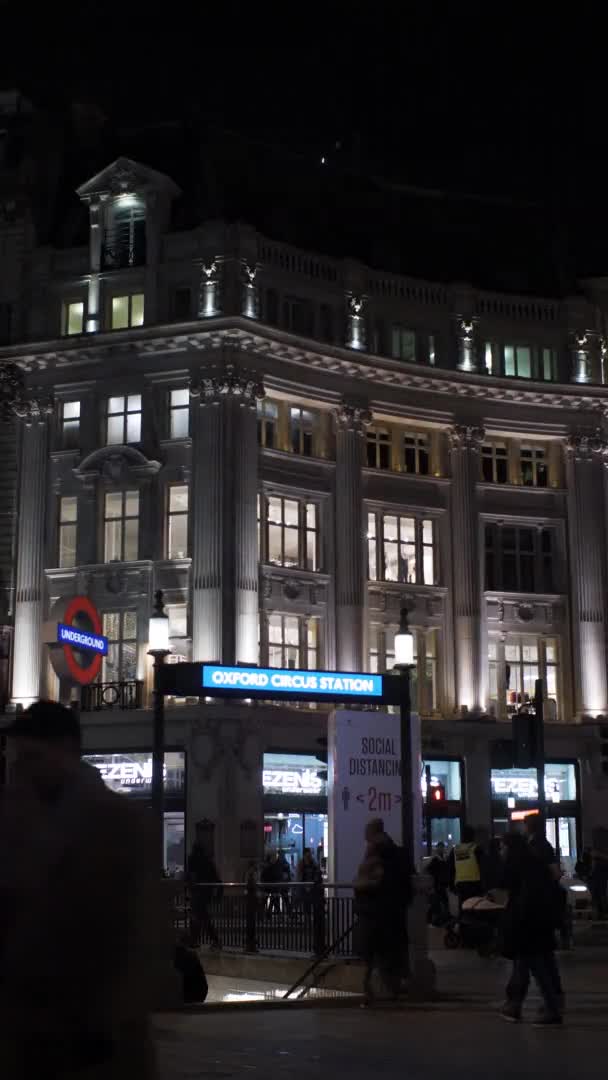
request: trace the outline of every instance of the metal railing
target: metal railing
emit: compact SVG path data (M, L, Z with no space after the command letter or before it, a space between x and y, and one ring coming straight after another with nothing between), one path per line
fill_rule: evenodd
M119 681L91 684L82 688L81 699L81 711L101 711L115 708L120 710L137 709L143 708L143 680L125 680Z
M176 929L185 935L191 944L241 950L248 953L277 952L320 957L324 955L351 957L356 955L353 931L354 913L352 885L313 883L269 884L250 882L216 884L186 885L174 893L174 921Z

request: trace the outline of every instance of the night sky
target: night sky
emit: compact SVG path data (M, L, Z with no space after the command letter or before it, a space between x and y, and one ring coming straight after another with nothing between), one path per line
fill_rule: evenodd
M588 231L596 209L606 218L606 78L600 30L583 4L576 19L561 20L558 6L507 5L362 3L188 4L176 0L156 14L144 5L85 2L44 7L33 21L30 4L4 5L2 85L19 87L39 105L54 108L76 101L97 102L113 125L123 128L193 116L313 163L325 156L327 167L381 177L396 183L551 206L580 233Z

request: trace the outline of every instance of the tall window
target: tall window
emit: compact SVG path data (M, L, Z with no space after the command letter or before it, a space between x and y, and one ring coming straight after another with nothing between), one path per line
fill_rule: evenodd
M186 438L189 434L189 390L185 388L169 390L169 431L171 439Z
M508 526L495 523L485 525L485 586L487 590L498 591L551 593L555 591L554 566L555 557L554 546L554 531L550 528L537 528L525 526Z
M106 441L108 445L119 444L127 444L139 442L141 438L141 394L132 394L134 395L111 397L107 400L106 429Z
M62 306L62 319L61 332L63 336L77 335L83 333L84 327L84 301L74 301L72 302L65 302Z
M75 449L79 447L80 425L80 414L81 408L80 401L65 401L61 403L61 444L63 449Z
M172 649L172 654L173 662L186 661L189 659L189 649L187 619L187 604L171 604L166 606L165 610L169 620L169 637Z
M429 439L426 434L414 433L405 433L403 440L403 449L404 453L403 460L404 472L411 473L422 475L428 475L429 469Z
M489 694L490 708L499 718L506 719L521 707L532 703L535 695L535 684L537 679L543 679L546 697L545 720L558 720L560 712L560 673L558 640L554 638L541 638L525 635L507 635L506 641L491 637L488 642Z
M126 491L106 492L104 503L104 558L107 563L113 560L124 561L132 561L138 559L139 505L139 493L136 489Z
M111 304L111 328L114 330L142 326L144 322L144 293L138 293L121 296L112 297Z
M261 641L261 663L267 663L269 667L288 668L317 669L319 662L319 626L317 618L272 613L262 616Z
M77 517L77 496L62 496L59 500L58 547L58 567L63 568L75 567L76 563Z
M397 359L410 362L414 362L416 358L416 335L414 331L405 328L399 325L392 326L392 356Z
M277 446L278 424L278 404L267 398L257 401L257 418L258 444L263 447L270 448L274 448Z
M188 503L189 493L187 485L171 485L168 490L167 525L167 559L178 559L188 557Z
M544 381L554 381L557 376L557 354L555 349L543 347L539 348L526 345L517 345L507 344L502 347L504 376L532 379ZM491 368L487 368L496 374L500 374L499 366L495 361ZM500 353L500 347L494 345L494 361ZM488 354L487 350L491 346L486 345L486 367Z
M311 411L298 407L290 407L290 434L291 448L294 453L306 456L312 456L313 452L313 431L316 414Z
M386 469L391 469L391 435L386 429L372 429L367 431L366 437L367 457L367 464L369 468Z
M413 629L414 645L414 660L410 675L410 686L412 706L414 710L426 713L433 711L437 708L437 657L436 634L434 630L427 631ZM395 663L394 639L398 627L371 625L369 638L370 644L370 670L375 673L390 672Z
M532 367L531 348L527 346L504 345L504 372L506 376L511 376L521 378L532 378Z
M521 481L524 486L546 487L548 482L548 470L545 449L534 445L522 445L521 450Z
M119 612L104 612L103 617L103 635L108 638L108 651L107 656L103 658L102 677L103 682L131 680L137 678L137 616L135 611L123 611Z
M258 521L260 558L262 562L272 563L279 566L294 567L315 571L319 569L318 509L317 504L303 500L271 495L259 495L258 500Z
M483 480L489 483L498 483L503 484L508 482L508 452L506 444L502 442L491 442L483 444L481 460L481 464Z
M436 584L438 579L436 564L435 530L433 520L371 511L368 515L368 579L421 584Z
M540 377L545 381L555 381L557 377L557 357L556 350L551 348L543 348L540 352Z

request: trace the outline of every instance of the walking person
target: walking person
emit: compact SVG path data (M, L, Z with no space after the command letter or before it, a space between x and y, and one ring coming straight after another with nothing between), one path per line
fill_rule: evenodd
M220 950L222 945L209 909L213 900L222 896L221 879L214 861L206 848L204 830L198 823L195 832L196 838L187 861L187 874L192 886L191 891L192 900L191 921L191 942L195 947L201 944L202 935L206 934L209 939L212 949Z
M310 847L304 848L302 857L299 861L296 874L297 880L300 884L300 894L303 910L306 916L311 913L314 896L314 885L321 881L321 873L318 865L313 856Z
M56 703L39 701L17 716L7 733L14 759L0 805L0 1029L3 1080L79 1077L153 1080L157 1075L148 1021L151 1009L162 1007L160 989L179 991L173 971L173 935L163 893L153 825L146 811L106 787L97 769L80 761L80 726L75 712Z
M535 1026L560 1026L562 1022L562 1005L557 987L555 960L555 930L561 916L556 898L555 883L546 864L534 854L524 836L520 834L509 834L504 838L505 858L504 884L509 895L502 924L503 954L513 960L513 970L506 989L506 1001L501 1013L502 1018L511 1022L519 1022L522 1016L522 1008L528 992L531 976L535 978L543 1000L543 1008L535 1020Z
M363 861L360 866L354 883L357 926L358 950L365 963L364 988L364 1005L372 1005L374 998L372 983L373 970L377 967L391 998L395 999L399 993L403 968L404 950L407 944L406 913L412 897L409 869L405 864L403 852L386 833L382 819L374 819L368 823L365 832L366 847Z

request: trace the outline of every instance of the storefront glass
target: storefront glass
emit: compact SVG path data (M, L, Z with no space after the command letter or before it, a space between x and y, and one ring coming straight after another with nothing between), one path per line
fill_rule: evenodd
M185 753L181 751L167 751L165 755L164 778L165 804L164 829L165 866L171 877L183 874L185 864ZM147 802L151 799L152 769L152 756L148 752L129 753L91 754L83 756L83 760L98 769L106 785L115 793Z
M264 820L264 857L275 851L284 857L294 880L305 847L309 847L322 870L326 867L328 846L327 789L327 764L312 754L300 754L279 751L264 754L263 764Z
M492 799L507 801L510 798L536 802L538 794L536 769L492 769L491 773ZM573 763L547 763L545 770L545 796L548 803L575 801L577 797L576 770Z
M547 838L559 855L563 867L566 872L573 872L577 858L578 842L580 831L580 816L576 765L571 763L547 763L545 767L546 829ZM491 769L493 833L496 837L503 835L511 829L521 827L521 820L513 816L535 811L538 801L537 773L535 769Z
M305 847L309 847L315 859L322 870L326 867L328 844L328 817L326 813L266 813L264 817L264 853L265 857L274 852L285 857L290 869L292 880L296 879L297 868Z
M421 787L423 802L423 829L422 848L428 854L428 837L426 823L426 815L430 810L431 828L431 843L434 848L440 841L449 849L460 841L463 815L463 797L462 764L461 760L424 760L422 764ZM443 788L444 799L439 804L431 798L430 805L427 801L427 766L430 771L431 791L439 787Z
M446 801L460 801L462 797L461 766L460 761L436 760L423 761L421 786L423 796L426 796L426 766L429 766L431 773L431 786L438 784L444 788Z

